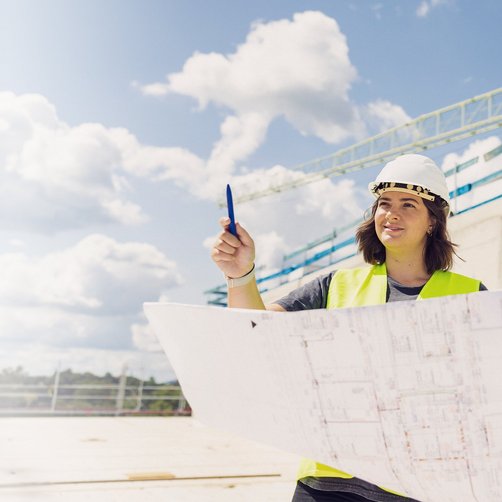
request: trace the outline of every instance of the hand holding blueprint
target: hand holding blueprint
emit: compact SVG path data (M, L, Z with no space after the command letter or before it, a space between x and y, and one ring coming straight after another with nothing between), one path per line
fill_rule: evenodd
M379 306L327 311L323 310L283 313L157 303L145 304L145 312L175 371L196 418L208 424L324 463L425 502L486 502L502 500L502 295L500 291L453 296L414 302L400 302Z

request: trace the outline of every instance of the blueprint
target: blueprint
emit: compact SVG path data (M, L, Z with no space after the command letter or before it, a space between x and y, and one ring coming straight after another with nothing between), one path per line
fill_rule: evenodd
M145 303L145 312L173 367L197 419L207 424L310 458L424 502L498 502L502 500L502 290L426 300L338 310L318 310L286 313L160 303Z

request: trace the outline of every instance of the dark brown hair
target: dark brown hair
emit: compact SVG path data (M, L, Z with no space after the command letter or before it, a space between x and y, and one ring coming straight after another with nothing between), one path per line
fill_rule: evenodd
M447 217L446 213L441 205L440 199L436 197L436 201L430 201L423 199L424 204L429 212L432 220L432 234L427 236L427 240L424 251L424 260L428 273L431 274L437 270L448 270L452 268L453 264L453 255L457 255L454 248L458 245L451 242L447 227ZM372 264L380 264L385 262L386 256L386 251L384 246L378 238L375 229L375 215L378 205L378 199L373 205L369 211L370 215L365 217L365 221L359 226L356 232L356 240L359 252L362 252L365 262Z

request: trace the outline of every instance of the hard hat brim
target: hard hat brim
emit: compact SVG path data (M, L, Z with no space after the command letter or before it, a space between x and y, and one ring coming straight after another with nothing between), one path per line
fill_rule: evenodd
M383 193L390 192L402 192L411 194L433 202L436 200L440 201L443 208L448 215L450 211L449 203L440 196L431 192L430 190L422 186L409 183L389 182L371 182L368 186L369 190L377 200Z

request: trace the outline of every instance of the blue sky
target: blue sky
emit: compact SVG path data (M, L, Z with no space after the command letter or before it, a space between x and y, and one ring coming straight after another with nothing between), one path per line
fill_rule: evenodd
M0 367L22 365L31 372L52 372L58 363L79 370L118 372L125 362L136 375L168 377L171 372L141 313L141 302L163 300L204 304L203 291L221 282L222 276L210 261L207 247L217 232L217 220L223 213L215 203L229 180L237 186L241 177L259 184L269 167L288 177L288 167L330 153L372 134L417 116L499 87L502 81L499 60L501 7L499 1L424 0L362 1L124 1L0 0L0 123L1 201L0 252L1 280ZM260 264L271 269L278 266L283 254L357 216L370 201L363 187L375 172L368 171L347 179L338 179L235 208L257 240ZM441 164L449 152L461 158L474 148L466 142L430 153ZM500 132L479 139L498 144Z

